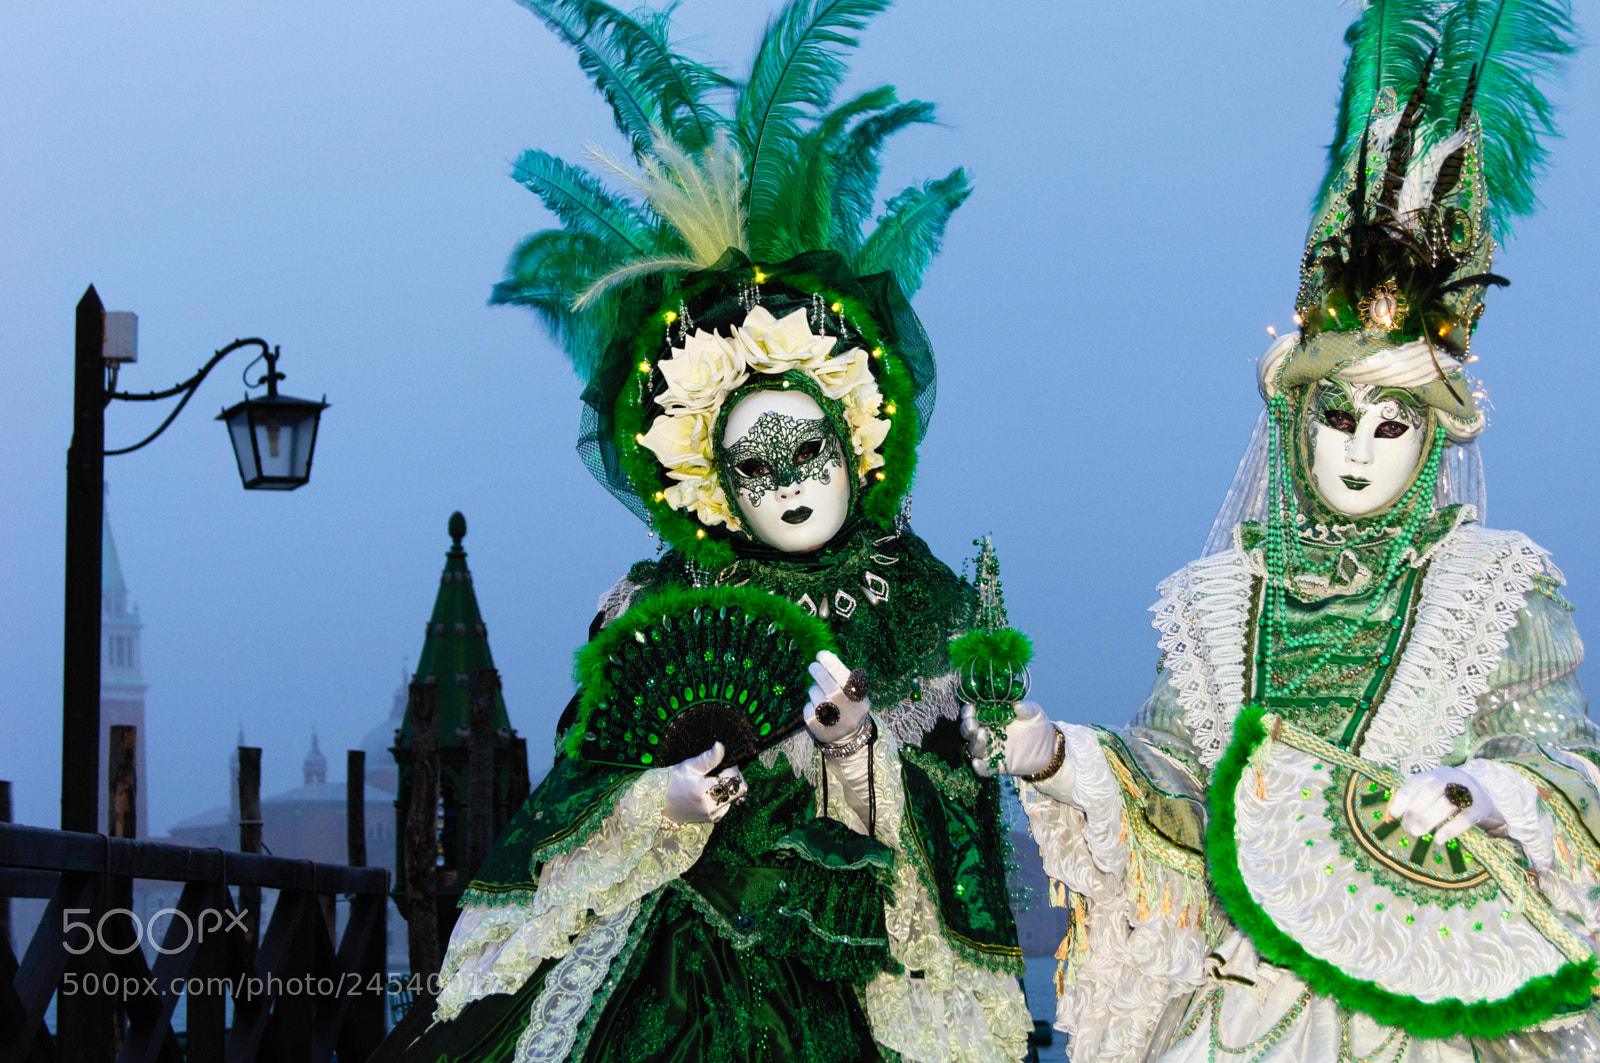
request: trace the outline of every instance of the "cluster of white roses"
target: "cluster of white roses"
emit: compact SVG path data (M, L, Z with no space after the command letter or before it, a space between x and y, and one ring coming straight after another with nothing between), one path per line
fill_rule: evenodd
M803 308L779 319L757 305L728 337L698 329L658 365L668 386L657 400L665 411L639 439L664 466L673 484L663 491L664 500L675 509L690 511L705 526L721 524L738 531L741 525L721 486L715 468L714 426L726 398L753 375L801 370L815 380L824 396L842 403L859 477L884 464L879 449L892 423L881 415L884 400L869 369L869 352L857 347L832 356L837 338L812 334Z

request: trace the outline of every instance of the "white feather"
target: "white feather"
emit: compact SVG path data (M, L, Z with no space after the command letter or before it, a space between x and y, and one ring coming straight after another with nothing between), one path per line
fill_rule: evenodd
M1447 157L1467 142L1470 136L1470 128L1453 132L1413 160L1408 169L1397 198L1395 213L1402 222L1408 221L1430 204L1441 168Z
M638 170L622 164L595 146L588 149L590 156L642 196L658 215L682 237L697 267L712 267L730 247L749 252L743 201L743 161L725 131L719 130L710 145L693 156L657 128L654 132L651 152L641 158Z
M599 277L572 301L572 309L581 311L592 305L599 297L627 280L652 273L678 269L693 270L703 268L705 264L694 258L664 255L635 259Z

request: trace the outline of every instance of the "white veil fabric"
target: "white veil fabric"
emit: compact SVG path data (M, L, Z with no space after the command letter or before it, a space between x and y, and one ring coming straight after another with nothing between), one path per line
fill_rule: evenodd
M1241 522L1263 520L1266 514L1269 446L1269 413L1263 409L1206 541L1202 556L1209 557L1232 547L1234 529ZM1479 446L1474 442L1448 444L1440 460L1434 500L1435 510L1457 504L1472 505L1478 522L1486 522L1486 490Z

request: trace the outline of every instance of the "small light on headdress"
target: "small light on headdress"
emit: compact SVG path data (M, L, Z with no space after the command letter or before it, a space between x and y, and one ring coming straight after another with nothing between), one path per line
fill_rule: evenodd
M881 347L876 347L872 350L871 354L874 359L881 359L883 352Z
M664 314L664 319L667 324L673 323L678 317L676 311L669 310Z
M784 379L781 384L782 388L786 389L790 388L791 384L790 380Z
M897 407L892 403L887 403L884 408L886 413L893 416L897 411Z
M754 274L754 283L761 284L766 280L766 276L761 270L756 270Z
M1475 354L1468 356L1465 360L1465 364L1469 364L1474 363L1479 360L1479 356Z
M1303 318L1298 312L1292 315L1292 319L1297 328L1303 324Z
M635 438L636 443L643 444L645 438L642 433L636 433Z
M1403 323L1409 308L1406 299L1398 292L1397 283L1391 279L1374 287L1366 298L1362 299L1358 305L1364 327L1390 331L1399 328Z
M885 474L881 469L875 473L875 479L881 482L885 479Z
M706 533L704 529L696 529L696 537L700 539L705 538Z
M649 373L651 368L651 367L648 361L641 361L638 366L639 373Z
M656 491L653 496L656 501L664 501L664 492L660 491Z
M1278 334L1275 326L1269 324L1266 328L1266 330L1270 336L1276 338Z

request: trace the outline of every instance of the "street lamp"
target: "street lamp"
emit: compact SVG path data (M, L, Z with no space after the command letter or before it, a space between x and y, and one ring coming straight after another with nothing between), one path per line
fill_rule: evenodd
M249 366L245 369L247 386L266 384L269 393L265 397L249 398L223 411L216 419L225 421L232 440L244 489L293 490L308 482L320 415L328 403L279 395L276 382L285 377L276 371L278 348L265 351L255 361L266 360L267 370L261 379L252 384L248 380Z
M166 390L135 394L116 390L120 366L136 360L136 320L132 314L107 314L92 284L76 308L74 427L68 455L62 770L62 830L98 833L99 713L101 646L101 571L105 457L137 451L156 439L169 427L213 368L236 349L255 347L261 352L245 369L246 387L268 386L268 395L247 399L223 412L245 489L292 490L307 483L320 414L329 405L277 394L279 349L258 338L236 340L219 350L194 375ZM103 413L112 401L149 402L182 396L154 432L133 446L106 451ZM248 370L264 358L266 373L252 384Z

